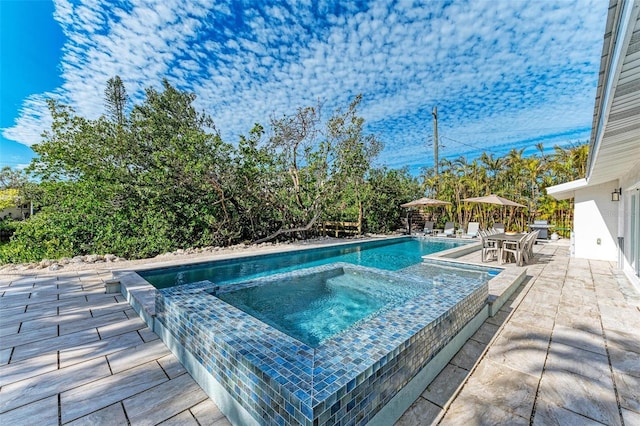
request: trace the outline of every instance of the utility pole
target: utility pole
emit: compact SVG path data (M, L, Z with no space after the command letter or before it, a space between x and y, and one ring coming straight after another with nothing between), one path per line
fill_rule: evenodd
M438 169L439 169L438 161L439 163L438 156L438 134L437 119L438 121L437 112L437 106L434 106L432 113L433 117L434 133L434 166L436 181L439 173Z
M438 143L438 134L437 119L438 121L437 112L437 106L434 106L432 113L433 117L434 133L434 174L436 186L435 197L437 198L439 191L439 174Z

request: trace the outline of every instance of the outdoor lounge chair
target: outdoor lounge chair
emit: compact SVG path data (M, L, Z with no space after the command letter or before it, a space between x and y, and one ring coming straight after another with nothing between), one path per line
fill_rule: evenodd
M453 222L446 222L445 226L444 227L443 235L449 237L454 237L455 235L455 226Z
M429 235L433 233L433 229L434 223L433 221L426 221L425 224L423 231L424 236L425 235Z
M464 238L474 238L478 236L479 228L479 222L469 222L468 225L466 234L461 235Z

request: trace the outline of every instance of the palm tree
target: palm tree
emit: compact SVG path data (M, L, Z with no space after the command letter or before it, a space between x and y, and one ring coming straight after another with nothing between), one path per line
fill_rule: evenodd
M544 154L544 145L540 143L535 146L539 152L529 157L523 157L524 149L512 149L505 157L497 157L493 154L482 153L480 157L469 162L462 156L452 160L444 158L440 161L440 175L436 178L433 169L425 169L422 174L423 186L427 194L437 195L438 198L452 202L447 220L456 220L461 226L465 226L471 219L477 219L484 227L491 222L502 222L524 230L527 222L537 217L542 218L566 228L571 227L572 221L571 201L559 201L545 195L545 187L573 180L585 176L588 147L587 143L566 148L555 146L553 154ZM489 205L464 205L461 199L485 195L489 193L495 193L506 196L524 204L528 204L528 210L519 210L517 215L513 210L497 209Z

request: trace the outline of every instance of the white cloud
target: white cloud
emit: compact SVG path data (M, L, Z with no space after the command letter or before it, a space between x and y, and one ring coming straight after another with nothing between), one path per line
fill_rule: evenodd
M3 136L8 139L13 140L29 145L33 145L41 140L41 134L46 130L50 128L53 121L51 116L48 111L47 98L55 98L57 94L53 93L43 93L45 94L32 95L23 101L21 113L14 126L3 130Z
M197 107L211 113L224 138L233 142L258 122L267 124L269 116L294 112L296 108L325 100L327 111L346 106L358 92L364 94L361 113L387 146L380 159L395 168L416 161L416 152L425 152L423 164L431 161L424 143L431 130L431 108L439 105L441 134L467 144L448 143L442 154L455 156L477 146L491 148L546 137L549 143L561 142L554 134L566 134L568 130L590 127L607 5L595 0L576 1L516 2L505 0L491 2L373 1L369 8L360 8L354 3L318 2L264 5L260 0L240 11L229 2L218 3L172 0L161 3L139 0L121 8L106 2L84 0L79 4L56 0L56 17L68 38L61 63L64 85L51 94L34 95L26 100L17 123L3 134L28 145L39 141L38 134L49 125L41 108L43 97L53 95L74 107L79 114L94 118L103 112L103 93L106 81L115 74L121 75L130 95L139 102L146 87L159 85L162 78L198 94Z

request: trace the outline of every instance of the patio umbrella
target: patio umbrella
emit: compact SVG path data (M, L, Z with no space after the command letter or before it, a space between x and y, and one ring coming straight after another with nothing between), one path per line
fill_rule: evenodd
M452 203L446 201L434 199L425 197L419 199L408 202L400 205L405 208L416 207L421 207L449 205ZM407 219L408 233L411 234L411 230L410 213L411 212L407 211Z
M467 198L462 200L462 201L482 203L500 205L504 206L527 207L523 205L515 202L499 196L494 194L491 194L486 196L481 197Z
M419 199L408 202L400 205L403 207L412 207L431 206L435 206L448 205L452 203L446 201L434 199L425 197Z
M526 207L526 206L494 194L492 194L485 196L481 197L467 198L461 201L480 203L491 204L503 206L518 207ZM507 226L511 220L510 218L507 218ZM504 219L504 210L502 216Z

